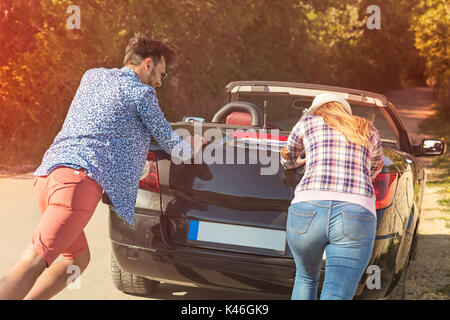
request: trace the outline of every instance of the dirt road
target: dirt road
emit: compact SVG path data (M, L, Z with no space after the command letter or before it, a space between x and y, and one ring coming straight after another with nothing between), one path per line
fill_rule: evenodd
M406 299L449 299L450 275L450 229L448 225L449 216L438 205L439 194L436 187L428 186L424 194L422 217L419 231L420 235L416 259L412 261L407 274L406 291ZM4 274L17 260L28 242L39 220L40 215L33 197L32 186L33 179L31 173L12 176L11 169L0 173L0 276ZM115 289L111 280L110 267L110 247L107 226L107 207L100 203L85 231L91 251L91 263L81 278L80 289L65 289L53 299L151 299L127 295ZM418 88L391 92L388 95L397 108L409 131L413 133L412 139L418 142L424 137L418 135L418 123L433 112L431 90L424 88ZM153 299L285 299L288 297L247 294L240 294L162 284ZM31 163L22 167L29 172L35 168ZM432 171L427 167L427 175L432 178ZM430 161L424 160L425 165L429 165Z

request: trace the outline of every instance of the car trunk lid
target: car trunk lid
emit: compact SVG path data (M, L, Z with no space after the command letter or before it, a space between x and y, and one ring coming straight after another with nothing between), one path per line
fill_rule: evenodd
M214 136L213 142L203 149L203 159L196 159L193 164L174 164L169 155L161 151L157 152L162 216L166 226L164 233L167 241L178 245L278 256L289 256L286 244L285 234L287 211L293 196L293 191L301 176L301 170L283 170L279 163L279 150L287 139L287 135L269 134L235 128L209 128L208 136ZM185 134L194 134L192 126L182 126L186 130Z

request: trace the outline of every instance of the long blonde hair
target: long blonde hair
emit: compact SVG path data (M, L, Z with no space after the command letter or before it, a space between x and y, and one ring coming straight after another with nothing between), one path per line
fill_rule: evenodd
M326 124L333 129L339 132L350 141L358 145L369 146L370 125L374 117L372 113L371 119L365 119L361 117L352 115L346 111L345 107L340 102L328 102L323 105L313 113L321 116Z

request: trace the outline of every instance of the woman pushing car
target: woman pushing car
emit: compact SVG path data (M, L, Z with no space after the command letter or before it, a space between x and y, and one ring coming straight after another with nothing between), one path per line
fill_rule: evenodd
M325 276L320 299L352 299L354 295L361 277L370 259L375 239L376 219L375 194L372 181L382 169L382 147L379 134L371 121L352 115L351 105L343 98L332 93L322 93L315 97L312 104L293 128L286 144L281 151L281 163L287 169L292 169L305 164L305 173L295 190L295 194L289 209L286 231L287 240L295 261L296 273L292 299L317 299L318 287L324 249L326 254ZM306 154L304 159L298 158L302 153Z

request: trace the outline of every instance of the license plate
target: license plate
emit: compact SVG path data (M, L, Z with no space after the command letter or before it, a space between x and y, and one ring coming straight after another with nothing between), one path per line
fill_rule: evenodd
M279 230L262 228L228 224L224 224L204 221L190 220L188 240L201 241L223 244L250 247L280 251L284 252L286 248L286 234L284 230Z

